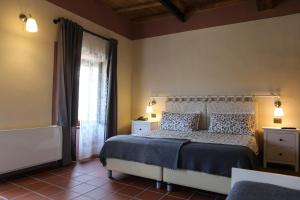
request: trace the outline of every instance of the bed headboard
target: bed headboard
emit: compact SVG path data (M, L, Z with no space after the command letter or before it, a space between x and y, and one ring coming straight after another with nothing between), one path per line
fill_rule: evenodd
M172 97L166 97L165 106L165 111L174 112L197 112L201 113L202 121L205 122L201 125L201 129L207 129L209 124L210 118L210 113L216 112L221 113L251 113L256 114L256 105L255 98L251 96L214 96L210 97L206 96L193 96L189 97L183 96L182 97L178 96Z

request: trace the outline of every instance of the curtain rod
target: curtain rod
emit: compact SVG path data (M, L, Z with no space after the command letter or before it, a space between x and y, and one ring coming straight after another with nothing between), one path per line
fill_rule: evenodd
M83 28L83 31L95 36L100 38L104 40L110 41L112 38L108 38L97 34L93 32ZM60 18L56 18L58 19L54 19L53 22L54 24L58 24L60 22Z

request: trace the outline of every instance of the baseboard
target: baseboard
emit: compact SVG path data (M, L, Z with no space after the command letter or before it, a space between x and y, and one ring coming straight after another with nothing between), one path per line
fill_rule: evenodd
M15 171L2 174L0 174L0 179L11 178L18 177L23 174L26 173L38 173L39 171L43 171L47 169L54 169L58 167L62 166L62 160L57 160L59 161L55 161L39 165L30 167L29 168L25 168L20 170L17 170Z

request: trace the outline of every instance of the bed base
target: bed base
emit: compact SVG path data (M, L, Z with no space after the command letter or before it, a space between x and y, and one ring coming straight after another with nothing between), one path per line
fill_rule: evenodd
M230 188L231 182L231 178L220 176L199 172L188 170L180 170L182 169L172 170L167 168L163 168L159 166L151 165L135 162L118 159L112 159L110 158L106 160L107 164L106 167L108 170L108 177L112 179L112 171L116 171L128 174L142 177L151 179L156 181L156 188L161 188L162 182L167 182L167 191L169 192L173 190L172 184L180 185L199 189L213 192L223 194L228 194Z
M106 167L108 170L108 178L112 178L113 176L112 171L117 171L123 173L137 176L151 179L156 181L156 189L160 189L162 185L162 177L163 179L162 173L163 169L159 166L151 165L135 162L118 159L114 159L110 158L106 160Z
M161 189L162 185L162 181L160 181L156 180L156 189ZM108 177L109 179L113 179L112 172L112 170L108 170Z
M232 179L227 177L221 176L208 174L206 173L188 170L184 170L180 169L172 170L167 168L163 168L163 181L168 183L168 184L170 188L168 189L172 190L172 188L171 184L175 184L190 187L213 192L223 194L228 194L230 190L231 180Z

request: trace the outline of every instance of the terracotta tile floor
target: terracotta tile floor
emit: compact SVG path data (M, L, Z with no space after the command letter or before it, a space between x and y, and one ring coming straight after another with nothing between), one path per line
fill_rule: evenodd
M43 200L47 199L60 200L66 200L70 199L79 200L184 200L225 200L225 196L198 190L177 186L175 186L173 192L166 192L165 186L158 191L155 187L155 181L114 172L113 175L114 179L111 180L107 178L107 172L96 158L87 162L74 164L69 166L55 169L49 169L38 172L25 174L16 178L10 178L0 181L0 200L10 199L25 200Z

